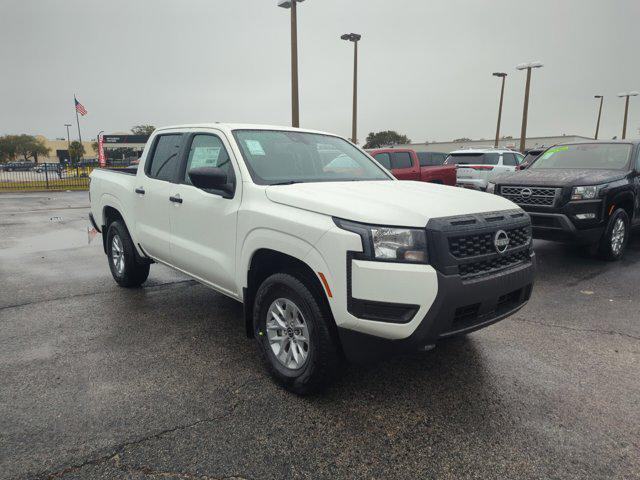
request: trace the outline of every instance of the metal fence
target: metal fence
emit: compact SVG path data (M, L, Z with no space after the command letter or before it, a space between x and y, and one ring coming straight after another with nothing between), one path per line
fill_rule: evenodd
M56 163L28 164L0 164L0 192L13 191L71 190L87 190L89 185L89 175L95 168L99 168L97 162L87 161L72 165ZM116 165L109 165L109 168L125 168L127 165Z

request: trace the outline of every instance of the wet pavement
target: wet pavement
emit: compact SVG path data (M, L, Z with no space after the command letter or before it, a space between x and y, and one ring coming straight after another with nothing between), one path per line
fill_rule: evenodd
M112 280L98 237L87 246L87 192L52 193L0 194L0 478L126 479L313 478L640 478L640 234L621 263L601 263L573 249L546 242L535 242L540 275L531 301L519 314L458 341L450 341L429 352L401 357L368 367L350 367L328 393L312 398L298 398L276 387L263 372L253 342L245 338L238 304L162 266L154 265L145 288L134 290L119 289Z

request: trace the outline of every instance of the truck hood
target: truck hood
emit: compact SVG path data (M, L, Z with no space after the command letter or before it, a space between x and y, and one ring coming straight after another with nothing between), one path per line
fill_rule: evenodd
M587 185L595 185L614 181L626 177L626 172L618 170L595 170L573 169L528 169L510 174L501 175L495 179L494 183L501 185L551 186L557 187Z
M266 196L273 202L357 222L400 226L423 227L432 218L517 209L515 204L501 197L471 190L428 183L409 181L356 181L352 182L331 182L309 183L266 187Z

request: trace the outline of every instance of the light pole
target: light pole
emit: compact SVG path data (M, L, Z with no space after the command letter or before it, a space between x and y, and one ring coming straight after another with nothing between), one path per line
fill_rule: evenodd
M501 122L501 116L502 112L504 91L505 85L505 80L508 73L500 72L494 72L493 75L494 76L502 78L501 87L498 116L496 133L494 146L497 148L499 143L500 128Z
M631 96L635 96L639 95L639 92L635 91L630 91L632 92L627 92L618 94L619 97L625 97L625 107L623 124L622 139L624 140L626 137L627 122L628 118L629 99Z
M292 127L299 127L299 104L298 81L298 64L297 41L297 3L305 0L278 0L277 6L291 10L291 70L292 78L291 82L292 92Z
M530 86L531 76L531 70L534 68L540 68L544 65L540 62L530 62L517 65L516 68L518 70L527 70L527 74L526 81L522 123L520 143L520 150L523 154L525 152L527 123L528 109Z
M594 139L597 140L598 138L602 110L603 104L603 98L605 98L601 95L595 95L594 98L599 99L600 99L597 120L596 129Z
M353 87L353 100L352 123L352 143L357 144L357 97L358 53L358 43L361 38L361 34L352 33L345 34L340 37L342 40L349 41L354 43L354 64Z
M70 160L70 139L69 128L73 125L69 124L65 124L65 125L67 132L68 150L69 162Z

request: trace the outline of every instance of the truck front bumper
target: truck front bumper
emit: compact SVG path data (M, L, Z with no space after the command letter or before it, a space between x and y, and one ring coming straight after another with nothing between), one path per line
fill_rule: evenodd
M421 319L412 334L405 338L394 340L341 327L338 330L344 353L348 360L357 363L367 362L399 353L416 351L444 339L478 330L509 316L524 306L531 296L535 271L535 255L531 252L531 261L510 269L477 280L465 281L458 275L446 275L436 271L437 281L437 293L426 314Z

